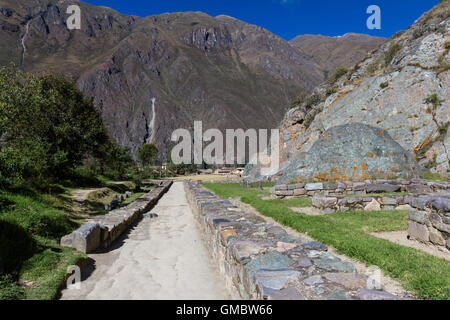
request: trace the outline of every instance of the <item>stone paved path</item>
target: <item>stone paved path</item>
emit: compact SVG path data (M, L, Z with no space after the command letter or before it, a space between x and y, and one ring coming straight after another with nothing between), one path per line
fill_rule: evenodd
M145 218L138 223L129 233L124 235L108 252L89 255L92 260L92 266L86 270L89 275L84 275L80 290L63 290L61 299L76 299L82 300L89 299L172 299L176 300L185 299L201 300L206 299L216 300L229 298L225 289L225 285L220 278L201 238L200 232L188 203L182 182L176 182L151 212L159 215L156 219Z

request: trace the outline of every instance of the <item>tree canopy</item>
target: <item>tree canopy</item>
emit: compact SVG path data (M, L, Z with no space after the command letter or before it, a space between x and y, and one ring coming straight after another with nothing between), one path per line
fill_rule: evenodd
M144 144L139 150L137 155L138 159L144 167L145 166L149 166L156 165L158 161L158 151L157 147L153 144Z
M102 157L112 149L117 154L117 148L111 141L102 122L100 114L90 99L86 98L76 87L74 83L60 76L48 75L39 77L20 71L13 67L1 67L0 72L0 184L14 183L20 180L61 178L69 170L81 164L84 159L89 156Z

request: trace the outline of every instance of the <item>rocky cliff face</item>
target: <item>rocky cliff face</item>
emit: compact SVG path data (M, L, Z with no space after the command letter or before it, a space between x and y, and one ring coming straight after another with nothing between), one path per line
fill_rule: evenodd
M273 128L277 126L291 101L301 92L309 91L322 81L318 63L307 54L266 30L227 16L212 17L200 12L165 14L143 18L124 15L105 7L98 7L74 0L0 0L0 64L5 65L11 62L32 73L52 72L68 75L78 83L79 88L92 98L100 110L112 136L123 146L130 148L133 153L145 142L155 142L161 152L160 157L165 158L171 134L177 128L191 128L194 120L203 120L204 130L212 127L221 129L230 128ZM81 30L69 31L65 25L67 17L66 7L77 3L81 9ZM152 98L156 98L154 109L152 105Z
M335 81L316 88L312 96L305 99L294 108L288 111L280 125L282 138L282 169L291 166L320 139L328 129L337 126L357 122L380 128L388 132L390 136L412 155L421 165L445 175L450 171L450 134L449 130L450 112L450 74L449 69L450 33L450 1L446 0L440 2L437 6L417 20L413 26L395 35L350 71Z

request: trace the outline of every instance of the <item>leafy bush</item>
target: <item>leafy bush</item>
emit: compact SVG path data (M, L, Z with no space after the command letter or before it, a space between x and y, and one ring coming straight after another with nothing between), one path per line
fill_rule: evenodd
M337 68L334 74L330 79L330 84L335 84L340 78L348 73L348 69L342 66L341 66Z
M1 67L0 72L0 135L1 139L0 152L0 184L7 185L24 181L35 181L37 185L44 184L53 179L63 177L67 171L81 164L87 154L100 154L99 148L108 143L109 139L99 113L90 100L86 98L79 92L74 83L61 77L49 75L40 78L19 71L13 67Z
M305 107L309 108L314 106L321 102L322 99L320 95L315 94L308 97L304 100Z
M376 59L366 67L367 72L369 75L373 75L379 68L379 67L381 60L379 57L378 59Z
M87 179L87 181L91 180L92 185L98 184L94 180L98 181L98 177L101 176L115 180L125 180L129 178L128 174L130 170L135 164L127 149L122 148L114 141L111 142L101 147L96 157L89 157L84 161L83 166L78 168L75 170Z
M158 151L157 147L153 144L145 144L143 145L142 145L138 152L137 156L139 160L143 166L147 166L156 165L156 164L158 160Z

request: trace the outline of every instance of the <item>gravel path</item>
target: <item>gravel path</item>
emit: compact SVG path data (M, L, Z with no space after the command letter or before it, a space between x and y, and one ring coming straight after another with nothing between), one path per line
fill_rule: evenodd
M445 259L450 261L450 253L447 249L440 250L435 246L422 243L408 238L408 230L403 230L401 231L385 232L371 233L371 235L384 239L385 239L398 244L421 250L437 257Z
M230 299L226 292L224 283L219 277L215 265L205 247L198 227L187 201L182 182L175 182L169 191L159 202L152 212L158 214L157 218L145 218L111 247L108 252L89 255L92 260L90 268L86 268L80 290L63 290L62 299L72 300L101 299L137 299L204 300L204 299L217 300Z

